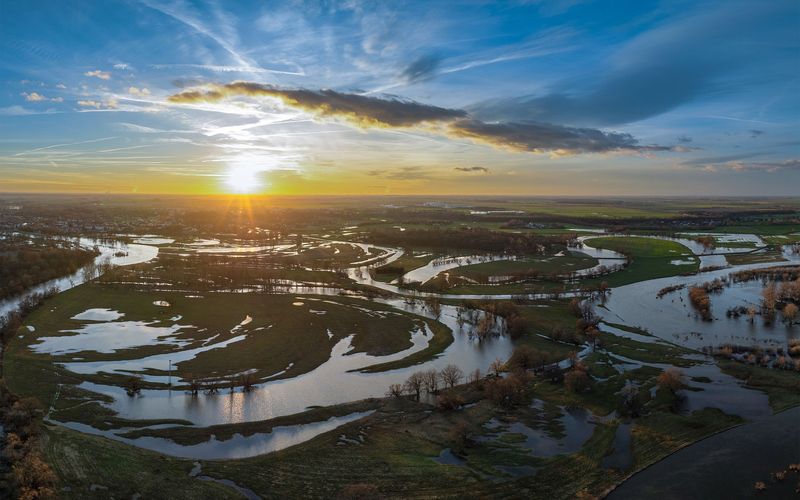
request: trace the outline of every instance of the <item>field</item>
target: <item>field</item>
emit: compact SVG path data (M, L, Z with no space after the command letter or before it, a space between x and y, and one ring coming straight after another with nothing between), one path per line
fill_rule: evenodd
M601 496L631 474L706 436L743 423L744 417L731 410L730 399L754 397L770 412L797 406L797 373L719 360L720 380L709 378L715 363L655 328L650 332L625 323L623 310L615 309L615 286L698 271L699 259L679 243L645 235L688 232L684 219L672 231L651 229L679 210L704 210L705 202L628 201L484 199L454 199L449 207L423 206L423 199L403 199L403 208L354 209L350 200L327 200L315 219L273 212L282 221L276 229L194 231L160 245L156 260L114 268L97 279L58 294L27 315L4 351L4 381L15 394L35 397L45 409L37 444L55 473L64 498L93 498L167 495L174 498L229 498L244 490L260 497L355 498L370 497L561 498ZM483 262L450 269L425 284L403 283L397 288L372 286L368 276L386 283L441 256L515 254L517 260ZM596 266L598 261L578 251L557 256L576 235L588 236L586 245L624 253L628 266L596 278L567 279L570 272ZM744 221L738 227L758 229L771 244L776 236L794 237L795 223L778 225ZM428 230L429 246L372 241L373 233L390 239L415 230ZM776 247L763 252L728 255L730 265L746 265L780 258ZM383 253L374 244L405 250L400 258L379 268L367 266ZM677 389L660 380L670 366L688 373ZM438 387L414 386L412 380L434 371ZM273 438L289 446L248 453ZM685 401L706 401L721 393L724 399L684 410ZM451 364L462 371L447 385L444 374ZM596 235L578 228L604 228L617 236ZM226 451L226 459L204 454L211 446ZM192 470L224 482L218 483L189 476ZM549 291L546 300L516 294ZM464 300L463 294L511 295ZM610 296L597 290L602 281L611 286ZM733 201L720 205L721 214L736 207ZM579 289L577 302L567 292ZM588 313L579 300L593 305ZM547 221L527 219L535 213Z
M587 280L588 284L599 281L606 281L611 287L652 279L678 275L679 274L696 272L699 267L699 260L693 257L689 249L674 241L637 237L601 237L586 240L587 244L596 248L609 249L628 255L631 263L624 269L601 279ZM692 263L685 263L673 264L672 261L692 261Z

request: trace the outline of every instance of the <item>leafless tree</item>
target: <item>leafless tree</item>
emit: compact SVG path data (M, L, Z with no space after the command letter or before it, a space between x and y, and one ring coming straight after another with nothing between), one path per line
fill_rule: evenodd
M409 393L414 395L417 401L419 401L422 389L425 382L425 376L423 372L416 372L411 374L405 383L405 390Z
M457 366L453 364L450 364L441 370L440 375L443 381L447 386L451 388L457 385L464 376L463 371Z

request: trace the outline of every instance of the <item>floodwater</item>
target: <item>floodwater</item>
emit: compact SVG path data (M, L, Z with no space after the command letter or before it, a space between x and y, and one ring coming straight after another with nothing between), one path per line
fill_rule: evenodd
M449 257L445 257L434 259L424 266L412 270L406 273L403 277L404 283L425 283L433 278L442 272L460 267L489 262L505 260L516 260L516 256L510 255L470 255L472 256Z
M304 442L349 423L359 420L373 413L372 411L357 412L342 416L337 416L321 421L294 425L273 427L271 432L257 433L246 436L237 433L227 440L219 440L213 436L207 441L192 445L182 445L167 439L147 436L134 439L125 438L114 432L99 430L87 425L70 422L60 424L73 429L92 434L100 435L140 447L177 457L210 460L241 459L278 451ZM223 398L230 397L230 395L220 394L213 397Z
M97 246L101 253L95 260L97 265L107 262L115 266L125 266L137 264L152 260L158 255L159 249L155 246L136 244L127 244L119 242L109 242L105 240L98 240L87 238L74 239L81 247L90 249ZM41 293L54 287L64 291L84 283L87 279L83 268L74 274L52 280L32 288L20 296L0 301L0 316L16 309L23 298L36 293Z
M615 432L612 453L602 459L602 467L608 469L615 469L623 472L628 470L633 466L633 461L631 431L631 422L621 422L618 426Z
M796 407L778 414L757 420L709 437L671 455L635 475L615 489L607 498L613 500L635 498L657 498L665 500L724 498L747 498L754 497L772 499L793 498L793 492L798 479L797 474L791 474L782 482L774 483L770 482L770 474L787 468L790 463L800 463L800 407ZM756 481L764 481L768 486L767 490L758 493L753 487Z
M707 346L716 346L726 343L748 345L758 343L764 345L785 345L789 339L800 337L800 329L786 326L779 321L767 326L758 316L752 324L745 317L729 318L725 314L729 308L760 304L762 288L761 280L732 284L718 293L710 293L713 321L705 321L697 315L688 298L688 288L693 285L725 277L730 273L742 269L752 269L787 264L783 263L765 263L720 270L692 276L677 276L646 281L614 288L606 300L602 314L607 321L640 327L665 340L696 349ZM662 288L686 284L686 288L672 292L658 299L657 294Z
M189 420L200 426L263 420L300 412L311 406L325 406L385 395L390 384L403 383L412 372L434 368L439 370L448 364L455 363L467 374L479 368L484 373L495 358L507 359L513 347L511 340L503 336L480 342L469 335L469 324L459 327L457 307L443 305L440 320L454 331L454 341L439 357L419 365L378 373L364 373L356 371L375 364L401 359L426 347L432 332L418 332L412 336L412 348L386 356L371 356L364 353L349 354L351 337L343 339L333 347L330 359L312 371L296 377L261 383L249 393L236 392L229 397L193 396L182 391L160 390L143 390L140 396L132 398L127 396L123 388L84 382L82 388L113 397L114 401L108 405L123 418L140 419L159 419L168 418ZM428 315L426 310L396 299L384 301L398 309L422 315Z
M378 373L365 373L358 371L372 365L403 358L428 346L432 332L419 330L411 334L412 347L385 357L350 352L352 336L341 340L332 349L330 358L316 369L297 377L260 383L252 392L196 396L173 390L143 390L140 396L130 398L121 387L84 383L80 387L113 397L107 405L125 419L184 419L200 426L264 420L305 411L310 406L324 406L384 395L390 384L402 383L411 373L456 363L466 374L478 368L484 372L495 358L507 359L514 345L503 335L480 343L469 335L472 325L458 322L458 309L443 304L440 321L453 330L454 342L437 358L415 366ZM607 320L645 328L661 339L694 347L740 340L781 343L798 334L780 325L769 327L724 317L726 308L759 300L760 282L737 284L712 297L712 310L719 321L705 322L696 318L683 289L658 299L655 294L663 287L679 284L689 285L727 275L729 269L696 276L665 278L615 288L605 303L608 310L603 313ZM58 354L89 350L103 353L160 342L172 343L178 348L185 346L175 335L192 325L156 327L149 323L118 321L124 313L90 308L74 318L88 323L64 336L44 337L31 349ZM197 458L235 458L264 453L297 443L343 424L336 420L254 436L234 438L224 442L212 441L186 448L164 439L143 438L131 443L166 453ZM769 407L763 394L742 388L740 381L723 375L713 364L687 369L687 376L709 376L711 383L691 382L692 386L704 389L698 392L688 391L686 412L710 405L751 418L764 418ZM577 451L590 436L596 423L586 410L569 409L560 417L566 436L559 438L516 422L500 432L515 432L524 435L526 445L537 457ZM66 368L80 374L104 372L125 373L167 369L168 364L187 360L206 350L219 349L243 339L243 335L215 344L133 360L65 363ZM358 282L408 297L447 296L403 290L395 285L371 280L369 267L390 263L403 255L402 250L371 246L364 252L382 252L348 269L349 276ZM157 246L112 244L101 246L104 258L119 266L148 261L158 254ZM476 262L474 257L463 257L439 266L427 265L408 281L429 279L444 270ZM598 266L619 264L624 255L583 245L580 251L600 260ZM375 299L400 311L432 316L415 301ZM340 290L316 287L301 288L296 285L287 287L287 293L338 294ZM54 281L64 290L83 282L80 274ZM196 250L220 251L218 240L196 244ZM459 298L506 299L512 295L468 295ZM223 252L259 251L253 248L223 247ZM147 380L164 383L166 376L146 375ZM743 269L778 265L770 263L739 267ZM700 258L724 259L724 255L705 255ZM800 262L800 256L786 253L786 257ZM614 439L623 448L625 435ZM94 245L92 240L81 240L81 244ZM697 247L686 253L699 255ZM84 432L103 433L87 427ZM624 331L628 335L657 340Z
M486 428L493 432L487 435L481 436L479 440L483 442L490 442L503 437L514 434L523 436L524 440L514 444L526 449L534 456L547 458L560 454L573 453L580 450L583 445L591 436L594 431L596 422L591 412L583 408L561 408L562 416L557 419L562 427L563 436L558 436L543 428L532 428L519 421L508 423L502 422L494 418L485 424Z
M38 337L38 342L31 345L30 349L38 353L46 353L57 355L87 351L102 353L113 353L120 350L150 345L167 344L179 348L190 343L175 337L183 330L196 328L194 326L175 324L163 327L152 326L155 322L133 321L118 321L114 322L90 323L79 328L70 330L62 330L61 333L71 333L75 335L65 335L45 337Z
M106 308L91 308L72 317L71 319L89 321L114 321L125 315L117 311Z

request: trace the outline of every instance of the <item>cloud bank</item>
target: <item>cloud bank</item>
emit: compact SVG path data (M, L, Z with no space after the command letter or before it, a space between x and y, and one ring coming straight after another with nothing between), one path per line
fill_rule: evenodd
M675 150L670 146L640 145L637 139L626 133L606 132L598 129L570 127L535 121L486 122L473 118L464 110L439 107L397 98L369 96L328 90L288 89L259 83L239 81L227 84L211 84L199 89L187 90L168 97L168 102L186 104L204 102L217 102L238 96L274 98L293 108L299 109L321 117L343 120L362 128L421 128L455 138L462 138L496 147L522 152L567 154L625 152L632 153Z

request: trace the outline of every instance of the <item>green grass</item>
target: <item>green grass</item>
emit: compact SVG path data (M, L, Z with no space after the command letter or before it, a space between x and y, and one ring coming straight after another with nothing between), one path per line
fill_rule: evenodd
M642 237L629 237L599 237L586 240L587 245L595 248L612 250L622 253L629 254L635 257L655 258L660 257L665 257L676 258L680 256L692 255L692 252L686 247L674 241Z
M793 233L795 234L778 235L766 236L762 236L762 239L769 244L778 245L783 245L796 243L800 242L800 233Z
M614 287L647 280L696 272L699 267L699 259L693 256L689 249L674 241L640 237L603 237L590 239L586 241L589 246L617 251L629 255L631 260L628 266L624 269L599 278L581 281L581 286L591 286L603 281ZM670 262L675 260L691 260L692 264L683 264L675 265Z
M793 371L784 371L749 365L735 361L725 360L719 360L718 363L721 370L725 373L746 381L746 386L755 389L763 391L768 395L770 404L774 412L778 412L800 404L800 374Z
M727 415L718 409L706 408L695 412L688 416L679 415L668 412L658 412L636 420L632 429L632 445L636 470L647 467L668 455L704 437L744 422L740 417Z
M412 270L426 265L439 255L432 253L424 257L415 257L411 251L407 251L404 255L387 265L378 267L371 272L375 280L390 282L404 274ZM402 272L381 272L381 269L387 270L392 268L402 269Z
M308 372L328 359L333 345L351 334L354 352L363 352L373 355L386 355L411 347L410 332L433 322L414 315L398 312L389 306L345 297L305 297L298 299L291 295L207 293L201 298L187 298L183 293L167 292L142 292L127 288L107 287L89 284L58 295L43 308L31 315L26 323L35 327L35 332L27 334L21 345L35 344L38 337L63 335L60 330L80 327L85 322L69 319L88 308L107 308L126 313L122 320L154 321L154 327L176 324L196 326L178 332L176 337L188 343L183 349L198 347L214 336L214 343L245 334L246 338L221 349L209 350L198 354L195 358L175 365L173 373L185 379L190 376L222 378L246 369L257 369L256 378L270 376L293 364L282 376L289 377ZM103 354L91 350L57 357L59 361L80 358L87 361L98 360L129 359L171 351L175 346L161 344L139 347ZM165 300L172 305L166 308L153 305L153 300ZM253 322L237 329L237 325L249 315ZM20 347L14 351L19 355L36 357ZM181 315L177 322L169 319Z
M192 445L208 441L212 436L219 441L225 441L239 434L246 437L258 433L270 433L275 426L288 426L320 422L334 417L347 415L353 413L379 409L383 405L383 401L378 399L370 399L345 404L316 408L300 413L267 420L230 424L217 425L206 427L190 427L184 426L153 429L143 429L127 432L122 436L132 439L144 436L166 438L183 445Z
M606 332L602 332L600 337L603 349L610 351L613 353L645 363L667 363L683 367L690 366L698 362L686 359L682 356L694 352L687 349L677 346L660 342L641 342L629 339Z
M138 493L143 498L210 499L241 499L240 495L230 487L189 477L189 473L193 466L191 461L172 458L100 437L85 434L58 426L47 426L44 432L43 445L46 458L58 478L59 497L64 499L111 498L131 498Z
M758 263L773 262L781 262L785 261L781 251L774 249L766 249L768 250L758 252L737 254L730 254L725 257L730 265L742 265Z
M543 257L533 257L512 261L496 261L464 266L450 271L451 276L462 276L473 279L489 276L497 276L534 271L545 274L555 273L560 274L565 274L570 272L592 267L597 264L597 260L580 253L572 253L571 255L560 257L551 256Z
M800 232L800 224L754 224L750 225L742 225L720 226L715 228L710 232L737 233L744 233L762 235L778 235L796 232Z
M188 344L183 348L197 347L217 334L214 343L246 333L246 338L221 349L205 351L191 360L173 365L173 381L181 390L190 376L218 379L255 368L256 379L285 369L284 378L308 372L328 360L332 346L347 336L352 335L353 352L384 354L396 352L411 346L410 332L427 324L434 334L428 348L388 364L369 367L373 372L421 363L438 355L454 340L449 328L438 322L408 313L400 313L386 305L352 298L280 295L208 293L202 298L187 298L183 294L142 292L123 287L86 284L63 293L49 300L25 321L36 328L34 333L23 327L24 339L14 338L6 350L4 366L6 382L14 392L37 397L46 408L55 399L53 418L62 421L78 421L102 429L139 426L122 420L97 402L107 402L107 398L75 387L83 381L116 385L123 385L130 376L121 373L78 375L68 371L59 364L79 357L88 360L136 359L142 356L165 352L175 346L146 346L107 354L91 351L56 356L34 353L27 348L41 336L59 336L60 330L80 326L83 322L69 319L89 308L98 307L114 309L126 314L121 320L146 320L158 325L173 324L174 314L183 316L177 323L198 326L177 335ZM231 331L248 314L254 321L236 330ZM153 305L153 300L166 300L172 305L166 308ZM150 375L166 375L166 365L163 370L148 370ZM160 384L143 381L143 387L152 387ZM183 422L159 421L152 423L177 424ZM53 398L61 384L59 399ZM294 301L303 302L301 306L292 305Z
M398 360L373 365L357 370L366 373L372 373L397 369L423 363L439 356L454 340L453 333L450 328L438 322L431 322L430 325L433 335L433 339L429 339L428 346L424 349Z

